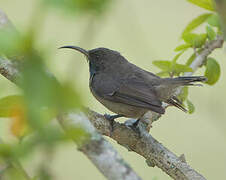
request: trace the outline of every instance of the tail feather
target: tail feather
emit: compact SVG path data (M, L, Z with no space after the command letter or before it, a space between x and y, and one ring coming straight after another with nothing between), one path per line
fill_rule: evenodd
M179 102L176 100L172 98L170 99L169 99L165 102L168 103L170 105L174 106L180 109L185 112L187 112L187 109L184 108L181 102Z
M200 86L200 84L193 84L196 82L203 82L207 81L207 78L204 76L182 76L180 77L172 78L173 83L184 86L189 86L187 85L196 86L196 85Z
M203 76L180 76L182 77L171 78L167 78L166 81L167 82L175 88L181 86L199 86L202 84L196 84L196 82L203 82L207 81L207 78ZM166 102L167 103L170 105L174 106L180 109L185 112L187 112L187 109L185 109L182 102L175 96L171 96Z

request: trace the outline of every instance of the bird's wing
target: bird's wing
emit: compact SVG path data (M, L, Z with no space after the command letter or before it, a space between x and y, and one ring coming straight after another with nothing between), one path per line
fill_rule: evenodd
M98 88L95 88L95 92L101 97L107 100L119 103L121 103L129 105L147 109L162 114L164 114L165 111L163 107L161 102L156 95L156 94L152 88L151 90L150 86L147 86L143 80L135 77L124 80L121 80L119 84L119 82L112 79L107 82L104 82L104 84Z

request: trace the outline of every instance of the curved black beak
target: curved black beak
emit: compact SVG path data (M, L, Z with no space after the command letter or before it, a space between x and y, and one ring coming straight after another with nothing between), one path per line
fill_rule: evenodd
M66 48L73 49L78 51L83 54L87 57L87 60L89 60L89 55L88 51L82 48L75 46L63 46L58 49Z

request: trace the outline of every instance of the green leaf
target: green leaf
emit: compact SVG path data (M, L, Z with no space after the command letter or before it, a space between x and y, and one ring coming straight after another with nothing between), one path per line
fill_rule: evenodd
M181 64L176 63L173 68L172 70L175 74L179 75L181 73L188 72L192 72L193 71L192 68L189 67L189 66Z
M1 99L0 100L0 117L8 117L12 116L13 110L19 106L22 106L23 104L23 97L18 95L12 95L10 96L5 97Z
M192 62L193 62L196 57L196 53L193 53L188 59L186 63L187 66L190 66ZM198 55L202 50L203 49L198 49L197 51Z
M194 59L195 59L196 55L194 52L188 59L186 63L187 66L190 66Z
M169 71L162 71L158 73L155 74L161 77L169 77L170 74Z
M13 59L17 59L19 58L14 58L17 57L24 56L24 55L32 46L32 38L33 38L31 33L22 34L18 34L15 30L10 28L5 28L7 29L0 30L0 40L1 38L0 45L0 54L3 54L8 57L14 57Z
M207 34L199 34L191 33L187 33L183 35L183 38L185 42L192 45L192 47L197 48L203 47L201 46L204 45L205 42L207 37Z
M209 84L210 85L214 85L218 80L220 76L221 71L220 70L220 66L217 61L213 58L208 58L207 61L206 66L205 75L208 79L205 83Z
M207 23L212 26L219 28L220 28L220 20L218 15L217 14L213 14L207 19Z
M77 145L78 146L80 146L87 142L90 138L90 134L87 132L81 127L71 127L65 130L65 134L68 140L69 139L73 139Z
M61 10L65 10L66 12L79 13L93 13L98 14L104 11L105 10L107 5L111 0L43 0L43 2L47 5L51 7L55 7Z
M206 26L206 30L208 39L210 40L214 40L216 38L216 34L214 30L212 30L214 29L209 26Z
M80 94L72 88L72 87L68 85L60 84L51 74L47 72L43 60L44 59L34 52L35 53L31 53L29 57L26 57L25 63L23 64L22 73L22 79L21 86L24 92L25 100L28 110L28 120L31 127L36 129L45 127L47 123L51 120L53 115L57 113L64 112L74 109L80 108L81 104Z
M169 61L165 61L161 60L159 61L153 61L152 64L164 71L168 71L171 66L171 62Z
M211 13L207 13L203 14L199 16L194 19L187 25L182 34L183 37L183 34L189 33L196 28L205 22L207 19L209 17L213 14Z
M11 158L12 154L12 149L13 149L12 145L4 143L0 143L0 157L9 158Z
M76 91L75 87L74 89L70 83L64 83L63 85L62 83L59 93L58 91L60 98L59 96L59 100L58 105L60 109L65 110L73 110L75 108L80 108L82 103L82 101L80 97L80 94Z
M185 50L191 47L191 45L189 44L183 44L178 46L173 50L177 52L178 51Z
M174 65L178 59L185 51L184 49L183 51L182 51L175 56L172 61L172 65Z
M214 8L212 0L189 0L187 1L198 6L205 9L212 11L214 11Z
M188 113L190 114L194 113L195 109L195 107L191 101L187 99L186 103L187 101Z

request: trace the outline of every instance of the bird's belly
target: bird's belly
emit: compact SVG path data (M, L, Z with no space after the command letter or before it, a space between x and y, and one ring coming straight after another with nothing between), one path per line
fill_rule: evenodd
M92 93L95 98L102 104L111 111L117 114L124 115L126 117L135 118L139 118L145 114L148 110L141 108L133 106L128 105L126 104L118 103L106 100L98 96L91 90Z

